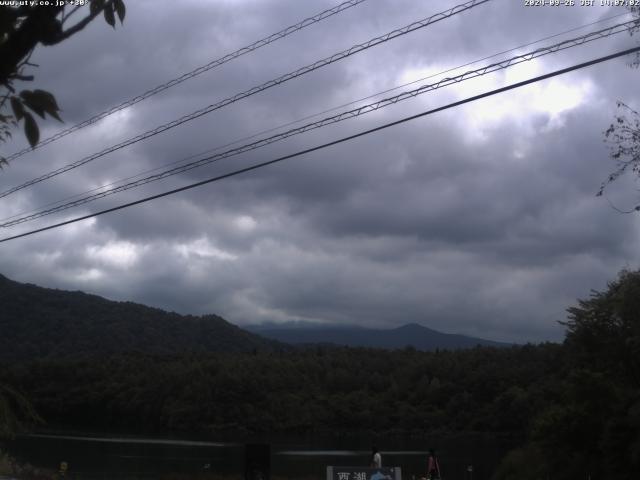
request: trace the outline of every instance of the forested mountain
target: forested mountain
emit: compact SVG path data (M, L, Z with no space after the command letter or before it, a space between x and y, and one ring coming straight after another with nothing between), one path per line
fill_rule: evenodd
M114 302L95 295L51 289L15 282L0 275L0 360L17 360L41 358L62 358L87 355L103 355L131 352L155 354L172 354L184 352L236 352L288 348L282 342L294 344L316 343L391 349L409 346L422 350L471 348L478 345L491 346L508 346L501 343L459 335L446 334L414 324L390 330L376 330L352 326L316 327L294 327L267 325L249 327L248 331L240 328L215 315L197 316L186 316L130 302Z
M479 345L483 346L506 347L511 345L503 343L461 335L444 333L416 324L409 324L393 329L373 329L350 325L341 326L339 325L321 326L314 324L305 324L293 323L291 324L276 324L256 325L245 327L247 330L278 341L294 344L326 343L345 346L394 349L410 346L422 351L433 351L437 349L453 349L472 348Z
M120 429L132 433L184 432L206 434L221 432L271 433L358 432L382 435L393 433L417 435L471 431L509 434L523 440L532 415L561 393L562 385L555 374L563 359L560 344L503 348L480 347L457 351L421 352L411 348L393 351L345 347L329 348L320 347L276 352L198 354L167 357L142 354L113 356L102 361L87 359L43 360L0 367L0 381L13 385L32 399L37 410L53 427L98 430Z
M114 302L95 295L44 288L33 285L18 283L0 275L0 360L22 360L38 358L61 358L88 355L105 355L126 352L141 352L155 354L173 354L187 352L235 352L283 348L280 344L243 330L215 315L197 316L185 316L129 302Z
M181 432L209 434L224 432L266 433L285 432L310 433L314 432L421 435L471 431L510 436L517 448L505 457L493 480L519 480L594 478L610 480L636 480L640 467L640 272L623 271L605 292L596 292L569 309L564 343L424 352L411 348L391 350L343 347L229 349L216 353L196 352L167 355L155 353L120 353L102 358L53 358L59 351L52 347L61 338L54 329L64 327L67 336L94 331L82 326L91 319L116 318L125 323L125 313L132 304L120 304L82 294L46 290L2 280L0 300L3 309L0 351L21 343L31 322L41 335L54 336L38 360L12 361L0 359L0 385L8 385L28 397L51 428L119 430L130 432ZM196 319L136 306L141 315L159 312L168 329L181 320L202 336L206 317ZM28 319L16 332L8 330L7 311ZM63 311L63 305L80 318L69 325L62 314L50 320L50 310ZM84 348L99 348L100 341L88 338ZM127 347L138 344L126 336ZM205 345L191 339L189 345ZM236 331L219 318L219 323ZM100 338L109 345L112 339Z

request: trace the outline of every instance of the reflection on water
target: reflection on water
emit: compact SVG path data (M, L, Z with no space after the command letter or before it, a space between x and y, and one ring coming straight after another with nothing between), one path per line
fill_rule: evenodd
M64 440L77 440L85 442L127 443L167 445L186 446L221 447L232 446L236 446L239 444L213 442L182 440L161 439L139 438L115 437L101 437L79 436L61 435L39 434L31 434L26 437L33 438L43 438L57 441Z
M62 460L69 464L68 477L78 479L98 479L167 478L194 479L213 474L230 478L242 478L244 471L244 442L206 441L113 436L45 435L20 436L3 447L21 462L27 462L37 467L56 471ZM375 440L381 448L384 466L401 466L403 479L424 476L428 448L437 447L444 478L448 480L468 480L467 465L473 465L473 480L489 479L492 471L510 445L479 435L443 439ZM271 444L271 471L273 477L288 479L325 479L326 466L365 466L369 464L371 438L322 438L301 438L250 439Z
M300 451L292 450L286 450L284 451L276 452L274 453L279 455L302 456L363 456L368 453L365 451L357 451L335 450L298 450Z
M312 456L324 456L328 455L341 456L366 456L370 454L369 450L365 451L329 450L284 450L286 451L275 452L276 454L283 455ZM429 453L426 451L382 451L381 454L386 455L421 455L425 456Z

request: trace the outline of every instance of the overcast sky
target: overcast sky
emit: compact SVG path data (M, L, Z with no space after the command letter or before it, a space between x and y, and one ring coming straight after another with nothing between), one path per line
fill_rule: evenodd
M415 322L443 331L517 342L561 341L566 308L613 280L621 268L639 268L639 216L620 214L595 192L614 166L602 134L612 121L618 99L640 108L640 72L625 65L631 59L622 58L446 111L259 170L142 205L0 245L0 272L12 279L53 288L81 290L116 300L129 300L186 314L217 313L237 325L298 320L347 323L384 328ZM50 180L0 200L0 217L17 214L399 85L623 12L622 7L524 7L524 0L496 0L268 90ZM339 3L335 1L263 0L190 1L128 0L125 23L114 31L101 18L60 46L37 49L32 61L39 65L33 87L47 89L56 95L67 127L172 78ZM62 140L17 159L0 173L2 191L142 132L386 32L462 3L457 0L368 0L362 4L164 92ZM622 34L439 90L360 117L44 219L2 230L5 237L156 193L322 143L504 85L636 45L640 38ZM638 199L637 184L629 177L607 190L610 201L621 208L631 208ZM454 74L623 21L620 17L455 71ZM7 155L26 145L20 133L2 149ZM42 139L64 127L52 120L41 124Z

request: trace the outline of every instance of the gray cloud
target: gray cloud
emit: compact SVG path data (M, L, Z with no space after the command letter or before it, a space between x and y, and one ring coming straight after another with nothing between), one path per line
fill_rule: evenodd
M415 321L445 331L512 341L560 340L565 309L594 288L603 288L620 268L639 265L637 218L618 214L594 192L613 166L601 137L612 118L617 98L636 104L638 73L617 60L518 91L451 110L267 168L96 219L1 245L0 272L14 279L57 288L87 291L115 299L135 301L184 313L217 313L238 324L297 319L390 327ZM446 69L620 12L602 8L524 8L520 3L498 0L263 93L2 200L0 216L11 215L181 158L394 86L408 79ZM65 44L36 52L38 86L55 92L68 125L334 4L276 0L267 2L129 2L126 23L115 31L99 20ZM452 2L379 1L369 2L172 89L92 127L17 160L0 174L4 189L141 132L369 38L456 4ZM516 74L505 73L443 89L370 115L333 126L52 217L6 231L7 235L104 208L315 145L514 81ZM520 67L524 78L633 45L636 40L625 34ZM634 182L614 186L609 194L614 202L634 202ZM45 123L42 136L54 133L60 125ZM19 149L25 142L19 137L8 147Z

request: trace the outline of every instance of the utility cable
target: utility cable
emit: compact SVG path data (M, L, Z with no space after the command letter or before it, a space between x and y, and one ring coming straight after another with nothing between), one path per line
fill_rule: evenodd
M183 163L206 154L211 153L236 144L256 138L262 135L267 134L340 109L426 80L493 58L503 54L512 52L557 37L623 16L630 15L626 13L622 13L585 24L520 45L467 63L402 84L387 89L307 116L276 126L255 133L183 158L138 173L58 200L0 219L0 222L6 222L17 217L28 215L51 207L118 184L175 165Z
M480 94L392 122L326 143L237 170L178 188L94 213L75 218L13 236L0 239L0 243L24 237L109 213L144 203L231 177L316 151L339 144L432 114L459 106L550 78L597 64L626 55L639 52L640 47L635 47L562 69Z
M0 199L13 193L76 168L112 152L136 143L195 119L245 98L338 61L375 46L425 27L485 3L492 0L471 0L463 4L458 5L449 9L372 39L364 43L355 45L347 49L289 73L216 103L198 110L117 144L36 178L0 193Z
M0 227L9 227L69 209L102 198L191 170L217 161L244 153L276 142L290 137L372 112L437 89L491 73L546 55L577 46L623 32L636 25L636 21L630 21L545 47L470 71L461 74L457 76L445 78L435 83L424 85L409 91L329 117L247 144L216 154L116 187L71 201L63 204L12 220L0 223Z
M163 91L237 58L290 35L296 32L361 3L367 0L349 0L301 21L284 29L221 57L182 75L155 87L141 94L95 115L90 118L57 133L41 141L33 147L23 149L8 156L5 160L10 161L31 151L53 142L87 126L91 125L115 113L125 109Z

